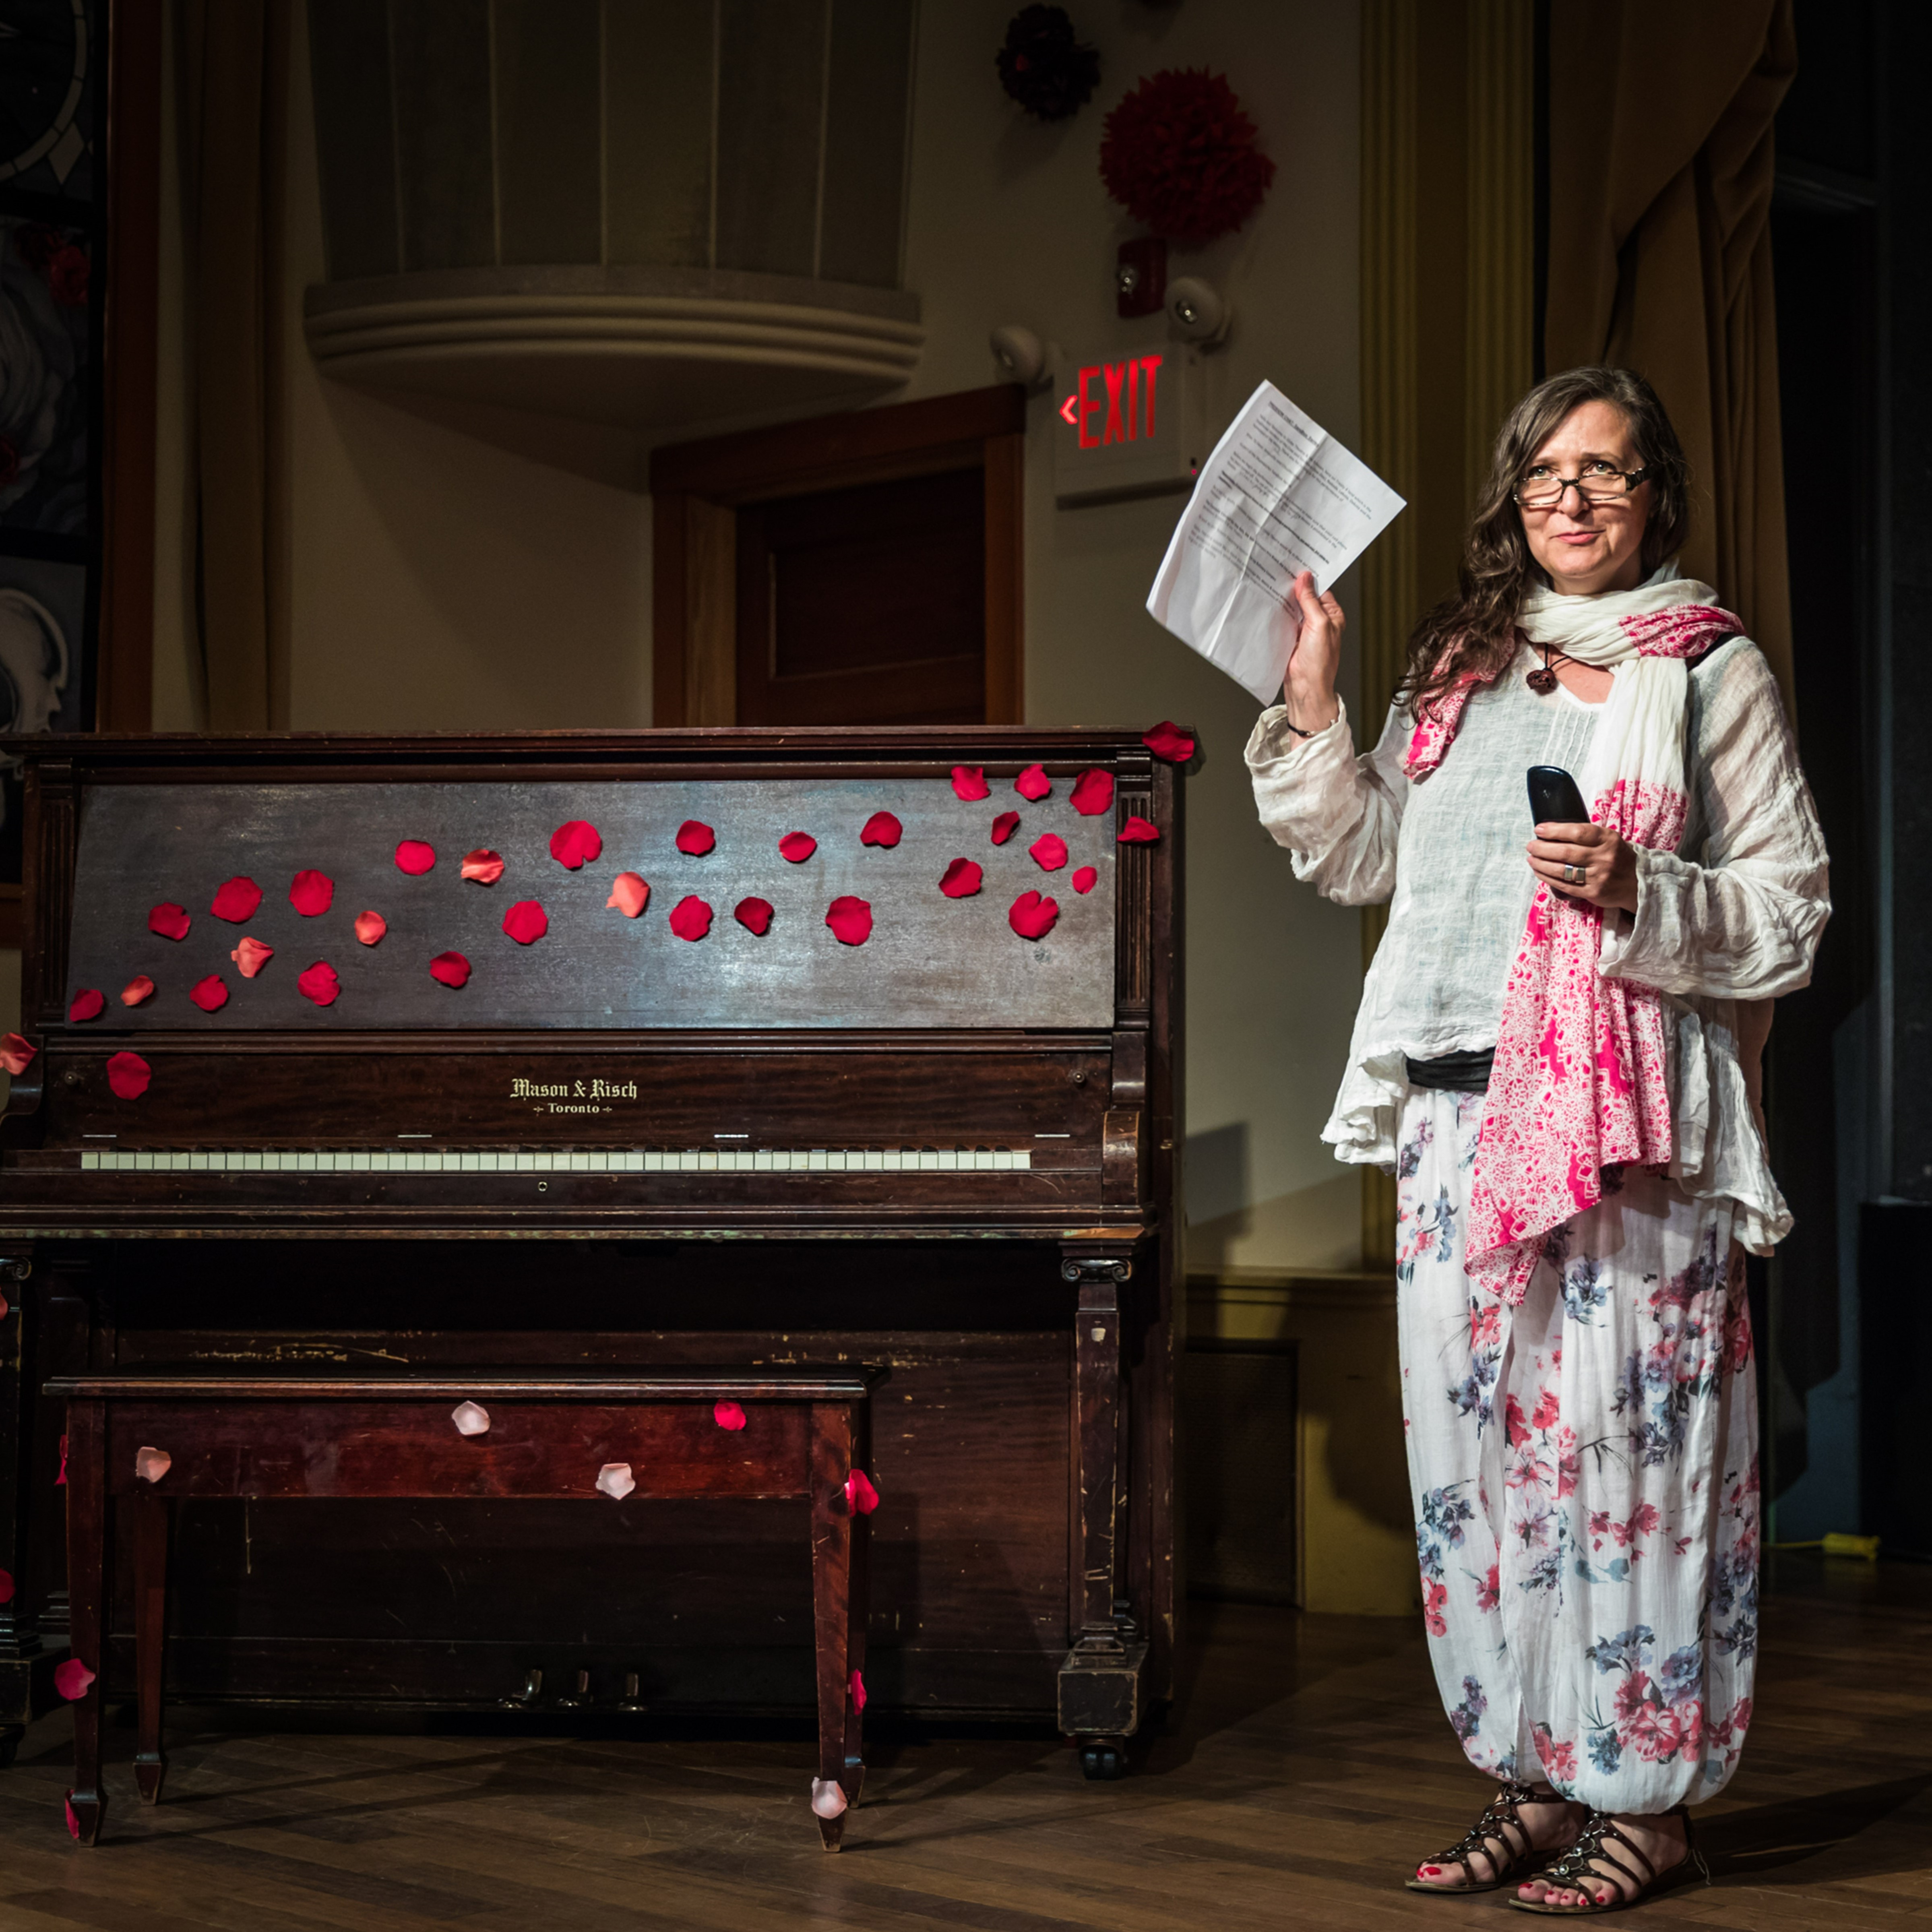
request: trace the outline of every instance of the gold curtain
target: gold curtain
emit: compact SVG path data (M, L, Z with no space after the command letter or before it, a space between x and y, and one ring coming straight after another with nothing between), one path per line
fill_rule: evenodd
M283 404L281 253L290 18L288 0L178 0L177 52L184 229L194 349L190 472L195 496L196 612L208 728L217 731L263 729L286 722L284 539L286 510Z
M1560 5L1550 9L1549 234L1545 363L1551 371L1600 361L1636 369L1655 386L1678 432L1694 471L1694 530L1682 562L1742 616L1790 698L1790 648L1769 215L1774 180L1773 118L1796 68L1791 0L1730 0L1722 7L1685 6L1680 0L1601 0L1590 8Z

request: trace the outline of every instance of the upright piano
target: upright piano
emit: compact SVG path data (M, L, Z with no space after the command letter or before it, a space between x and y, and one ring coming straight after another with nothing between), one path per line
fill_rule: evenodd
M0 1126L0 1749L42 1708L65 1640L59 1412L39 1391L50 1376L140 1366L521 1364L888 1365L876 1418L870 1693L877 1708L949 1718L1054 1722L1106 1776L1149 1706L1170 1694L1175 1623L1172 1454L1180 1065L1182 772L1130 731L914 728L425 736L99 736L8 741L26 770L25 1063ZM813 1698L806 1562L794 1525L760 1503L290 1504L268 1498L180 1506L168 1660L171 1697L386 1707L804 1712ZM130 1685L132 1607L123 1584L103 1666L113 1691Z

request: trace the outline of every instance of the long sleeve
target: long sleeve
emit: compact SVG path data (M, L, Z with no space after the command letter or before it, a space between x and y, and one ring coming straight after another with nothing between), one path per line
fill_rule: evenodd
M1394 710L1375 752L1357 758L1346 707L1338 701L1338 717L1329 727L1304 740L1287 729L1285 706L1273 706L1262 713L1245 751L1260 820L1273 838L1290 853L1295 875L1339 904L1366 905L1388 899L1396 882L1397 837L1408 782L1401 768L1405 731Z
M1708 688L1700 688L1690 757L1694 824L1705 828L1697 848L1676 854L1637 848L1638 905L1634 916L1606 922L1599 970L1680 997L1754 1000L1778 998L1807 985L1820 936L1830 914L1826 848L1769 668L1754 645L1732 645L1708 668Z

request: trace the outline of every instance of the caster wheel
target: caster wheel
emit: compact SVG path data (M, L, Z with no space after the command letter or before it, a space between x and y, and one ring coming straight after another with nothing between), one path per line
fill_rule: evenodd
M1090 1742L1082 1744L1080 1753L1083 1775L1089 1781L1114 1781L1124 1777L1126 1770L1125 1756L1119 1745L1112 1742Z

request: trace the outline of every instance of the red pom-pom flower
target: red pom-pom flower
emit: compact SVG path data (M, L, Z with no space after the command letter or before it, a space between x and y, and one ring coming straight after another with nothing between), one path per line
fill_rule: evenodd
M1154 234L1180 242L1198 244L1239 228L1258 207L1274 177L1274 163L1259 151L1255 128L1224 76L1201 70L1167 70L1144 79L1106 116L1100 153L1101 176L1110 196Z

